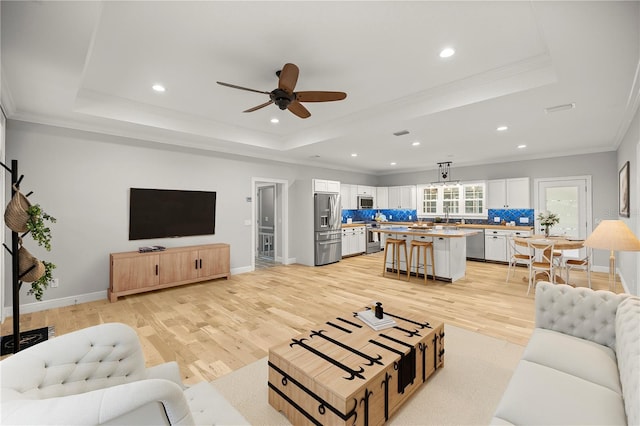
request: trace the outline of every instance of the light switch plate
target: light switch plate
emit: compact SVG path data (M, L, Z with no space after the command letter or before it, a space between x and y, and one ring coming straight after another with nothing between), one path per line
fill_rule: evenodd
M527 217L522 217L518 219L521 224L528 224L529 222L529 218Z
M494 217L494 223L500 223L500 217Z

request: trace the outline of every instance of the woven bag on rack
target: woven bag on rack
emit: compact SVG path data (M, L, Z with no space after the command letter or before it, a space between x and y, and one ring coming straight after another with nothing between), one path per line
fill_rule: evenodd
M32 282L37 280L42 277L45 273L45 267L43 263L36 258L22 246L18 251L18 255L19 271L20 280L26 282ZM23 277L22 274L26 272L24 271L28 271ZM33 266L32 270L30 268Z
M4 216L6 225L13 231L19 233L27 231L27 222L29 218L28 209L31 205L25 196L19 191L14 184L13 188L15 192L11 200L6 208Z

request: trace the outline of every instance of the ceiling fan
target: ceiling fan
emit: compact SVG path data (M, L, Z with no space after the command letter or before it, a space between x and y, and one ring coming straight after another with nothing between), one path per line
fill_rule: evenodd
M224 86L249 91L266 94L270 97L269 101L242 112L253 112L274 103L282 110L287 109L300 118L307 118L311 116L310 112L300 102L319 102L336 101L345 99L347 95L343 92L323 91L306 91L294 92L299 73L299 69L295 64L287 63L282 69L275 74L279 77L278 87L271 92L252 89L218 81L217 83Z

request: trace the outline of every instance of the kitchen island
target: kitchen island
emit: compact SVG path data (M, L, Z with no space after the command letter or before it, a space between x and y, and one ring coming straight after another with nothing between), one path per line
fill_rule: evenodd
M393 226L371 231L379 233L382 240L389 238L393 238L406 240L408 251L412 240L428 242L432 242L434 248L435 278L441 281L453 282L464 277L466 272L466 237L481 231L473 229L458 229L454 226L450 227L445 226L440 229L416 226ZM410 273L415 274L415 263L418 262L418 276L424 276L426 270L428 277L433 277L433 268L429 256L425 265L421 256L413 255L414 261ZM407 274L407 260L401 253L399 269L401 273ZM387 256L387 261L385 267L387 271L396 272L397 270L393 265L392 256Z

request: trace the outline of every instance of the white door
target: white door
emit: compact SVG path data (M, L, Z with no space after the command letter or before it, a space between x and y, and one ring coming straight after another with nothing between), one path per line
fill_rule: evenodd
M564 235L571 238L585 239L592 228L591 207L591 177L587 176L578 177L535 179L535 211L536 215L535 228L535 233L543 233L544 229L539 223L537 217L539 213L546 211L556 213L560 218L560 222L549 230L551 234ZM565 251L565 255L572 256L579 256L578 250Z

